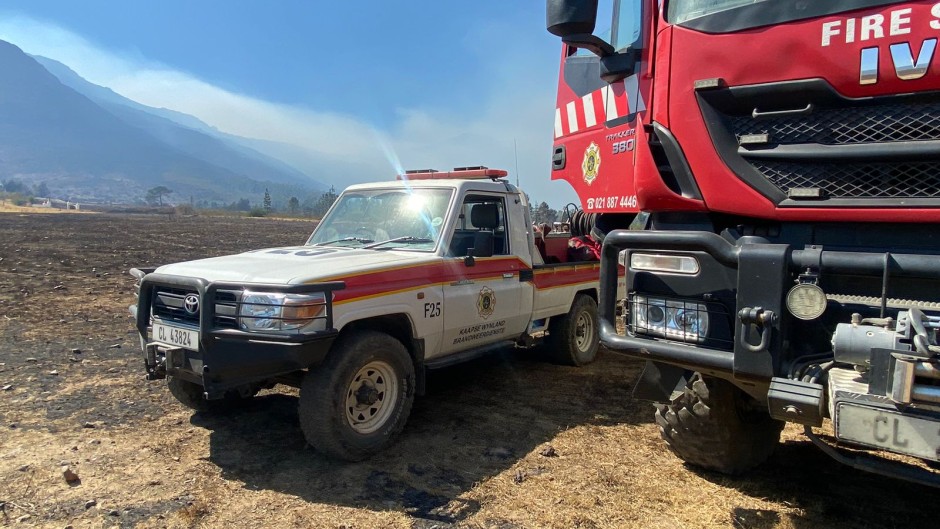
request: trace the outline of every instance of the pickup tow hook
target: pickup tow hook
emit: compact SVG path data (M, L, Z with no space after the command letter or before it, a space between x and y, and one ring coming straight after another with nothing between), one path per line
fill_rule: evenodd
M146 380L151 381L166 378L167 365L165 353L161 355L158 351L158 345L155 343L146 344L146 355L145 359L146 375Z
M773 312L769 310L766 311L759 307L752 308L746 307L738 311L738 317L741 322L741 327L739 335L739 340L742 347L751 352L756 353L760 353L766 351L769 345L773 325L777 320L777 315ZM749 329L752 324L757 326L760 330L760 343L755 346L748 342Z

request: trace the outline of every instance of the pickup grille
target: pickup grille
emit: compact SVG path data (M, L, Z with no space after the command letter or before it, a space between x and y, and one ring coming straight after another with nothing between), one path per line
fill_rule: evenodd
M195 326L199 326L201 308L203 304L200 298L200 309L194 314L187 312L184 307L186 296L191 295L199 295L196 291L160 286L154 292L152 307L153 316L167 322L172 322ZM220 291L216 292L215 314L213 320L214 328L237 328L237 315L238 293L233 291Z
M158 287L154 293L152 308L153 316L165 321L181 323L198 326L199 324L199 313L191 314L184 309L184 301L187 295L197 293L181 289L162 287Z
M725 163L744 181L778 204L786 206L917 206L940 207L940 92L874 98L852 99L841 97L823 80L809 80L699 91L697 95L710 134Z
M234 291L223 291L221 290L216 292L216 298L214 322L215 327L220 328L237 328L237 314L239 293Z

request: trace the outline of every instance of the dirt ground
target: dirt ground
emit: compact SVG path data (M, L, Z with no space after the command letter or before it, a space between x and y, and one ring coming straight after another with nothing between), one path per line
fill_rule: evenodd
M351 464L328 460L306 446L296 418L296 391L279 387L258 397L245 408L218 417L195 414L173 400L162 382L145 382L138 341L126 307L134 300L129 268L303 242L312 224L268 219L97 215L4 214L0 221L0 526L144 527L489 528L723 527L764 528L938 527L930 505L936 491L855 471L830 460L790 426L772 460L744 478L731 478L686 467L665 449L651 420L651 406L629 398L640 364L603 350L596 364L581 369L542 364L530 353L512 351L430 375L427 396L418 399L402 437L389 450L366 462ZM68 484L64 467L77 476Z

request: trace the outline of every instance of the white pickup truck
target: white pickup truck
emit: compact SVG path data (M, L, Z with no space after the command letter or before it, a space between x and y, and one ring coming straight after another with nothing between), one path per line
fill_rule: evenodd
M170 392L183 404L200 411L213 410L252 396L260 389L282 383L300 388L299 411L301 427L309 443L325 454L348 460L361 460L385 447L404 426L416 394L422 394L426 370L462 362L511 343L531 345L544 337L547 351L558 361L579 366L593 360L598 349L597 298L599 262L547 263L536 247L526 196L504 179L506 172L478 167L448 172L418 172L393 182L353 185L344 191L304 245L260 250L130 271L139 280L138 303L131 307L144 351L149 380L167 378ZM555 250L551 261L565 261L565 252Z

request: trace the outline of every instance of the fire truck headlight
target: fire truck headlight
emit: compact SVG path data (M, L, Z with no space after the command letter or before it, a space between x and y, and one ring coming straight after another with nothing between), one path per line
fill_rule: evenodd
M808 321L818 318L823 314L827 306L827 299L823 290L815 284L802 283L794 286L788 293L786 297L786 305L790 313L797 318Z
M702 343L708 335L709 317L706 306L698 303L672 299L658 298L636 295L630 301L630 330L637 334L647 334L687 342Z
M630 268L639 271L664 272L680 274L693 275L698 274L700 267L698 260L692 256L664 254L632 253L630 257Z

